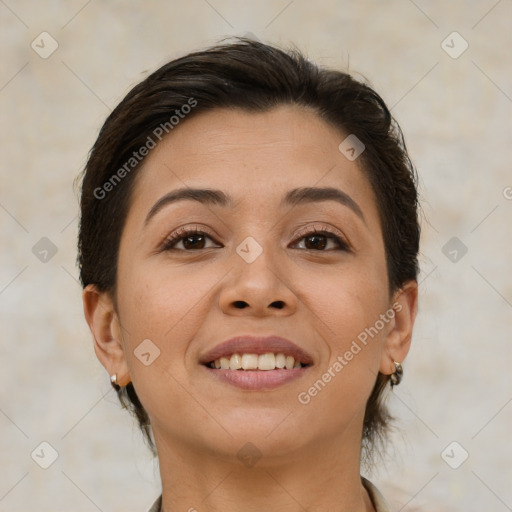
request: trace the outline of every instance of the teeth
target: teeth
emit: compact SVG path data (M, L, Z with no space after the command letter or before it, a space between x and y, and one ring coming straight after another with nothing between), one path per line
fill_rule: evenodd
M259 355L258 360L258 368L261 370L271 370L275 369L276 365L276 358L274 354L272 353L266 353L268 354Z
M258 367L259 359L257 355L253 354L243 354L242 357L241 361L242 369L247 370L258 369Z
M210 367L215 369L246 370L265 370L301 368L303 366L299 361L295 361L294 356L286 356L281 353L276 354L272 353L267 353L260 355L247 353L245 354L233 354L230 358L226 357L222 357L210 363Z
M229 369L233 370L237 370L241 368L241 356L237 354L235 354L231 356L229 364Z
M277 354L277 355L275 358L275 366L280 369L284 368L286 364L286 356L285 358L284 354Z

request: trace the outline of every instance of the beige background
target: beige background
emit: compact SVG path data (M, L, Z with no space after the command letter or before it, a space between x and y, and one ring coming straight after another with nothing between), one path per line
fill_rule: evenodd
M404 129L409 149L420 174L423 210L421 302L412 351L404 366L405 378L389 401L400 419L388 458L370 475L397 511L512 511L512 376L512 271L512 59L511 0L475 2L287 0L266 1L192 0L187 2L29 1L0 0L0 129L1 133L0 242L0 511L145 511L160 491L158 471L129 415L120 409L105 372L95 357L83 315L76 267L77 199L71 183L83 165L103 120L131 86L169 59L217 41L223 35L252 33L263 40L284 45L294 43L319 63L348 69L366 76L386 100ZM31 48L31 42L50 50L49 36L37 37L46 30L58 43L58 49L45 60ZM453 440L460 444L445 451L448 462L457 466L465 449L470 457L457 469L452 469L440 455ZM51 450L39 443L48 441L59 456L46 471L36 463L50 462ZM48 241L38 242L46 236L58 251L52 256ZM456 31L470 46L459 56L465 42L451 32ZM444 245L457 236L459 247ZM460 243L468 249L461 259Z

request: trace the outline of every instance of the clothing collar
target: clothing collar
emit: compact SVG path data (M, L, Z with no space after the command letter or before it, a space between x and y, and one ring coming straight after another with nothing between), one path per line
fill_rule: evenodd
M383 496L377 488L370 481L363 477L361 477L362 483L369 495L376 512L391 512L391 508ZM160 495L147 512L160 512L162 501L162 495Z
M383 496L374 484L365 478L361 477L362 482L369 495L376 512L392 512L390 506Z

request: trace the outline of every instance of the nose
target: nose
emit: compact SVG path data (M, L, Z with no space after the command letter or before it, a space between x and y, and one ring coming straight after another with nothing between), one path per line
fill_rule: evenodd
M224 285L220 295L220 306L223 312L230 315L263 317L268 315L287 316L292 314L297 310L298 299L296 293L291 289L290 263L279 259L278 251L272 252L265 248L253 261L245 259L235 251L233 255L234 268L228 275L228 280Z

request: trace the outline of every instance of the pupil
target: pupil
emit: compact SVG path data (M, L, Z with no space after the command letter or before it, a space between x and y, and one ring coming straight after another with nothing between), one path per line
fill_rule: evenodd
M308 240L313 240L313 244L312 242L313 248L319 249L317 248L325 248L326 242L326 237L322 235L314 235L306 238L306 246L308 246ZM320 243L319 241L320 238Z
M198 239L203 239L198 242L200 245L202 241L204 244L204 237L201 235L192 235L194 236L189 236L184 239L183 242L185 247L188 248L197 248L198 243L191 242L192 247L188 247L188 243L192 240L200 238Z

